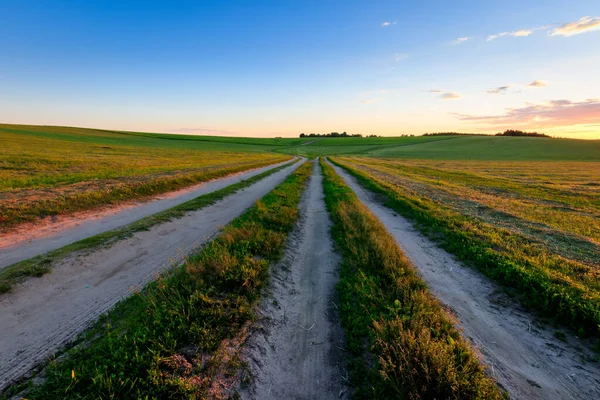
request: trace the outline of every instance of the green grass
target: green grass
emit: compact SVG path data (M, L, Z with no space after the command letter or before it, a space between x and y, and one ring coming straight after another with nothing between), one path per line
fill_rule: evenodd
M410 137L364 138L303 138L308 140L303 144L293 145L276 150L282 153L314 157L327 155L344 154L367 154L391 147L416 145L433 141L447 140L449 137L434 137L416 136Z
M541 138L485 136L461 137L454 136L442 141L432 141L410 146L391 146L370 151L368 155L385 158L399 158L443 160L522 160L526 161L541 160L600 161L600 140L552 139Z
M195 399L224 395L235 381L236 377L243 365L238 356L239 349L244 339L247 325L254 317L254 307L268 278L269 266L281 256L288 233L292 230L298 217L298 204L312 169L311 163L306 163L282 183L224 229L223 233L196 254L189 257L183 266L175 268L151 284L142 291L121 302L80 339L81 345L74 347L62 358L50 362L45 371L45 379L38 385L29 383L26 396L31 399L142 398Z
M403 398L408 399L428 398L451 399L499 399L504 397L492 379L488 377L475 355L454 325L454 321L444 312L441 304L429 293L425 284L385 228L356 197L330 166L321 161L324 172L325 200L333 221L332 234L343 254L340 282L338 286L341 320L346 333L346 347L350 356L350 365L356 398L373 399Z
M513 168L503 163L487 164L487 174L503 174L504 178L489 179L482 165L463 164L454 166L418 163L390 162L371 159L340 158L333 160L358 178L365 187L385 196L387 205L399 213L413 220L423 233L438 241L441 246L461 259L479 268L483 273L514 291L526 306L538 310L541 315L573 328L580 335L600 336L600 246L596 240L598 222L592 217L584 230L580 229L581 221L599 214L596 186L581 185L579 193L573 189L575 177L581 176L584 182L599 171L593 169L593 163L564 164L554 163L548 165L549 171L537 171L533 162L529 167ZM562 180L557 178L561 173L565 175ZM541 180L539 174L546 175Z
M109 245L132 235L137 232L145 231L156 225L184 216L186 212L195 211L213 204L221 199L249 186L289 165L285 165L271 169L253 177L231 185L224 188L198 197L169 209L141 219L135 222L119 228L86 238L50 252L22 261L0 269L0 294L10 291L14 285L20 283L29 278L42 276L51 271L52 265L75 252L82 251L90 251L101 246Z
M27 127L0 125L0 190L0 232L5 232L24 222L33 222L50 215L66 214L134 199L138 199L178 189L204 181L286 160L290 157L268 152L261 146L262 152L253 151L250 145L240 144L238 150L244 152L232 152L237 147L229 143L197 141L190 144L181 140L156 139L101 131L51 127Z

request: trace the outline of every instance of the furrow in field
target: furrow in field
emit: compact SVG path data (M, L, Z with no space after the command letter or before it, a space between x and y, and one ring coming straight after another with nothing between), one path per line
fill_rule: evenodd
M301 219L295 230L290 236L284 259L272 272L269 295L265 298L259 310L260 320L258 328L249 341L246 353L255 382L242 392L242 398L252 399L315 398L349 398L350 393L342 377L348 375L344 372L342 351L344 339L344 333L337 319L334 292L335 285L339 279L339 256L335 253L329 232L331 224L325 205L322 182L323 178L318 162L314 162L313 175L300 205Z
M159 274L164 269L181 260L194 248L204 243L217 233L220 227L227 224L280 183L302 163L298 162L265 178L253 185L200 210L188 213L185 217L154 226L147 231L137 232L134 236L88 254L76 254L61 261L54 268L53 272L38 279L29 280L10 293L0 298L0 361L0 391L40 363L51 357L64 345L73 339L100 315L109 309L120 300L136 291Z
M4 234L0 238L0 269L13 264L62 247L77 241L124 226L143 218L173 207L200 196L213 192L257 175L286 163L286 162L251 170L206 182L184 189L162 195L149 202L141 203L133 203L115 208L104 208L98 211L78 213L85 218L59 217L55 223L45 224L38 228L25 231L19 230L13 233Z
M535 317L520 309L513 300L502 295L498 286L476 271L466 267L417 231L410 222L378 202L371 193L360 186L354 178L338 167L333 166L362 201L383 223L418 270L434 295L453 310L465 335L481 352L495 379L516 399L587 399L600 397L600 367L594 363L583 363L581 349L587 345L573 336L569 336L567 343L558 340L551 331L532 325Z

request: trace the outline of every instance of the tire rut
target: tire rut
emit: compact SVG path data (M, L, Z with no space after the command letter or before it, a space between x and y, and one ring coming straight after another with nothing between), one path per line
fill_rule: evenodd
M585 363L581 359L592 354L588 343L570 334L566 343L557 339L551 330L535 326L536 317L521 308L515 300L503 295L500 287L477 271L464 265L417 231L411 222L379 203L373 193L366 190L351 175L333 164L336 171L364 204L380 219L427 283L433 295L453 311L465 336L481 353L490 373L510 394L513 399L585 399L600 398L600 366L596 363Z
M39 278L31 279L0 298L0 392L13 382L26 374L36 366L58 353L102 314L111 309L117 302L143 287L165 269L180 262L190 251L208 241L218 233L220 228L242 213L271 190L303 163L300 161L203 209L189 213L184 217L155 226L147 231L137 233L132 237L115 243L111 246L88 253L74 254L56 264L52 272Z
M300 204L301 216L297 227L290 236L283 261L273 268L269 289L270 293L265 297L259 309L259 324L249 341L245 354L255 381L240 393L243 399L298 399L349 398L350 392L344 381L345 372L343 358L344 334L338 320L335 301L335 286L339 278L340 257L334 252L330 231L331 223L325 206L321 170L318 162L314 162L311 180Z

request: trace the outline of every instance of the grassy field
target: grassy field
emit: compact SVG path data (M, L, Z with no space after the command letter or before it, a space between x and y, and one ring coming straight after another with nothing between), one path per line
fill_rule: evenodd
M237 374L243 366L239 358L240 343L244 341L248 322L253 318L255 305L268 278L270 264L281 256L287 236L296 223L300 198L312 170L312 163L306 163L246 212L226 227L221 235L196 254L189 257L183 266L174 269L151 284L141 292L121 302L80 339L87 345L74 347L65 357L48 364L42 384L35 385L30 381L16 389L28 389L27 398L37 399L125 398L167 398L174 399L227 398L231 384L235 383Z
M165 135L144 136L86 129L51 127L28 127L9 125L0 125L0 228L0 232L5 232L16 225L48 216L67 213L144 197L178 189L221 176L286 160L290 157L272 152L276 146L261 144L235 143L228 141L188 140L172 139Z
M324 172L325 199L334 223L332 234L341 250L343 258L340 282L338 286L341 320L346 332L346 348L352 356L350 363L356 398L403 398L410 399L429 398L452 399L501 399L503 395L492 380L488 377L468 344L462 337L438 301L428 292L427 287L386 229L357 198L330 166L321 161ZM377 362L368 361L372 356Z
M370 151L367 154L376 157L393 158L463 160L519 160L524 161L543 160L550 161L554 160L571 161L600 161L600 140L551 139L543 138L511 137L481 136L464 137L450 136L448 137L433 137L447 139L442 141L430 141L411 146L391 146Z
M409 136L405 137L367 138L304 138L305 141L299 144L292 144L277 150L279 152L297 155L304 155L314 157L319 156L339 154L368 154L386 149L406 146L415 145L449 139L451 137L442 137Z
M400 213L416 221L423 232L439 240L442 246L459 257L479 267L485 274L511 288L528 305L557 321L564 323L578 331L580 335L599 335L600 329L600 162L500 162L380 159L370 158L339 157L334 159L356 175L370 188L387 196L388 205Z

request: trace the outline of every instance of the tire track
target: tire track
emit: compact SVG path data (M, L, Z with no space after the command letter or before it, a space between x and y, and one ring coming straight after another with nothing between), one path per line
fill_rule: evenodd
M34 230L27 234L7 234L0 238L0 269L13 264L62 247L85 238L127 225L143 218L171 208L198 197L224 188L231 185L250 178L289 162L288 161L234 174L205 182L177 191L163 194L152 200L142 203L133 203L115 210L107 207L98 211L84 212L91 218L78 221L69 219L63 223L59 222L40 231Z
M270 294L266 296L259 310L260 320L256 331L249 340L245 354L255 379L252 385L241 392L241 397L247 399L289 399L348 398L350 393L344 382L343 349L344 333L337 319L335 300L335 286L339 278L340 257L334 252L329 230L331 225L325 205L322 183L323 178L319 164L315 160L311 180L300 204L301 218L296 228L289 238L284 260L272 270L271 282L269 286Z
M550 330L531 325L537 318L520 308L514 300L502 294L500 287L477 271L467 267L416 230L411 222L378 202L373 194L365 189L351 176L341 168L331 165L364 204L380 219L427 283L431 292L443 303L450 307L458 320L464 335L481 353L493 377L516 399L585 399L600 398L600 368L597 363L586 363L581 360L584 355L580 349L589 347L587 343L570 334L566 343L557 339Z
M50 274L28 281L0 299L0 392L11 383L23 376L37 365L52 357L101 315L110 309L120 300L130 295L156 277L162 270L180 262L191 250L214 237L219 231L219 227L224 226L280 183L303 163L300 161L212 205L134 235L134 236L88 254L75 254L59 262Z

